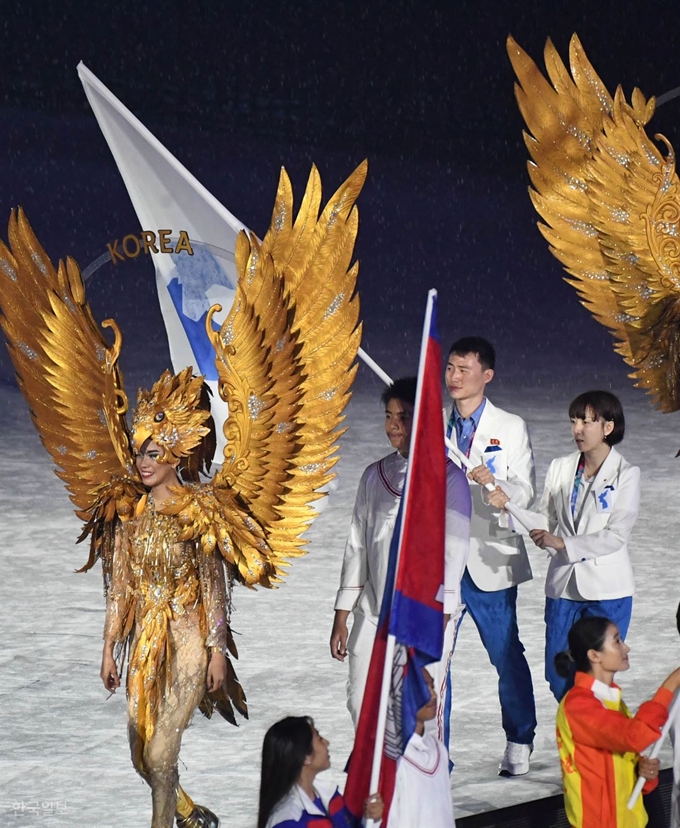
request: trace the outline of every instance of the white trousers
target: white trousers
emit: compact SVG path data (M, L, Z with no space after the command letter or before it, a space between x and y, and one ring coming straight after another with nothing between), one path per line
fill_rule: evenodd
M347 684L347 706L353 721L355 731L358 724L361 708L377 627L378 618L354 611L353 616L353 624L347 643L349 670ZM445 714L447 695L447 678L456 638L458 626L464 608L462 604L451 618L445 630L442 660L428 668L432 674L438 697L437 717L432 724L426 723L426 732L436 727L438 739L444 741Z

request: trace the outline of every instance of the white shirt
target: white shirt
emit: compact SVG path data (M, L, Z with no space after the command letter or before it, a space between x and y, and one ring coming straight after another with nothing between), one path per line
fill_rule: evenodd
M395 789L388 819L388 828L456 828L451 797L448 763L448 754L443 744L431 733L427 733L422 736L414 734L409 741L403 756L398 761Z
M395 452L367 467L362 476L357 493L354 511L344 555L340 586L335 603L335 610L354 610L377 620L380 612L389 559L389 552L407 469L407 459ZM445 556L444 613L454 614L460 601L460 581L466 564L469 547L469 517L457 510L465 507L461 502L461 490L464 498L467 483L463 473L451 463L447 463L447 498Z

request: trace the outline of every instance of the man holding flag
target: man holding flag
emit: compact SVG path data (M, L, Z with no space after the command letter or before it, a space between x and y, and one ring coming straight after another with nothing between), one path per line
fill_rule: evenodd
M419 727L432 694L422 668L436 661L440 675L443 671L445 609L445 575L456 571L458 582L446 585L455 594L458 611L458 584L465 564L467 545L462 526L469 527L470 499L467 484L461 471L446 461L441 421L440 348L436 332L435 292L431 290L428 303L413 416L413 435L404 447L398 447L399 454L409 459L384 576L380 614L378 619L345 795L347 806L359 816L369 790L381 790L388 828L403 828L410 822L391 822L389 812L397 776L397 764ZM423 807L417 824L434 826L454 824L444 814L451 812L450 795L442 802L432 786L416 797ZM347 637L338 613L330 646L335 658L347 654ZM376 591L369 562L363 569L366 579L354 593L355 602ZM458 560L452 565L448 540L450 519L456 514ZM426 785L433 785L436 776L441 793L441 774L422 774ZM363 525L363 537L379 537L381 533L368 533ZM348 583L343 579L340 597Z
M335 658L349 663L347 703L355 728L358 722L385 585L392 536L403 489L409 454L417 381L414 376L397 380L382 393L382 401L385 407L385 428L388 439L396 451L367 467L360 482L343 562L340 588L336 599L334 624L331 636L331 654ZM450 701L447 692L448 664L462 607L460 601L460 582L468 556L470 507L469 487L461 470L449 461L447 465L447 501L445 549L444 612L447 621L444 652L445 656L435 678L442 703L439 707L437 721L440 737L448 744L448 716ZM352 631L348 632L347 621L350 611L353 616Z

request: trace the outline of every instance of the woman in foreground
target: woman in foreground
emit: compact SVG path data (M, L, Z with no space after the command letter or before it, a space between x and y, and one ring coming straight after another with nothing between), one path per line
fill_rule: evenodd
M287 717L272 726L265 735L262 753L262 770L257 828L296 828L311 825L333 828L354 828L360 824L346 808L341 794L335 784L316 778L317 774L330 767L329 742L320 736L310 717ZM373 794L365 802L365 816L376 821L382 819L383 803L379 794Z
M650 793L658 783L659 762L639 755L658 739L674 694L680 687L680 667L669 675L650 701L643 703L633 718L621 699L621 689L613 682L616 672L629 669L628 647L621 637L618 628L608 618L586 617L576 622L569 632L569 650L555 656L555 667L561 675L567 675L572 666L576 669L575 683L560 703L557 715L557 739L564 785L565 808L569 824L575 828L643 828L649 820L641 796L631 811L626 806L639 776L646 780L643 793Z
M20 209L11 214L8 231L11 251L0 241L0 321L31 416L85 525L80 540L90 537L90 556L82 572L101 560L108 602L101 676L108 691L120 687L123 656L128 655L127 682L130 740L135 767L151 787L153 828L216 828L218 817L192 802L179 785L177 761L182 734L197 705L207 717L216 712L235 725L234 709L246 716L245 698L227 655L237 656L229 630L230 588L232 582L269 587L280 581L288 558L300 556L320 488L330 480L341 414L348 400L361 333L356 286L357 266L350 263L359 219L354 206L367 172L363 163L339 188L322 211L320 175L313 167L303 205L295 216L291 183L282 170L271 226L261 243L254 234L240 233L234 247L238 280L234 302L220 326L212 319L219 306L207 309L205 365L219 377L218 393L230 412L220 427L227 442L219 471L208 481L199 475L209 469L216 445L208 446L210 412L203 402L203 377L193 377L192 365L174 376L167 370L150 391L140 396L131 431L127 419L128 401L119 364L123 335L113 319L101 324L113 331L113 342L97 327L77 264L71 259L53 266Z

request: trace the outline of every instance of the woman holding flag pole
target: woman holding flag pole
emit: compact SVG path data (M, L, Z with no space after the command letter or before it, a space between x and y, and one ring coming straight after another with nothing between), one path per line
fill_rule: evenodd
M579 828L641 828L649 823L644 805L638 798L640 792L649 793L658 785L659 759L637 755L659 739L662 725L667 721L674 693L680 688L680 667L672 672L661 685L652 699L644 703L633 717L621 699L621 689L614 683L615 673L629 669L628 648L615 624L605 617L587 616L577 621L568 632L569 649L555 656L555 668L565 676L576 670L575 683L560 703L557 715L557 734L564 784L565 810L570 825Z

